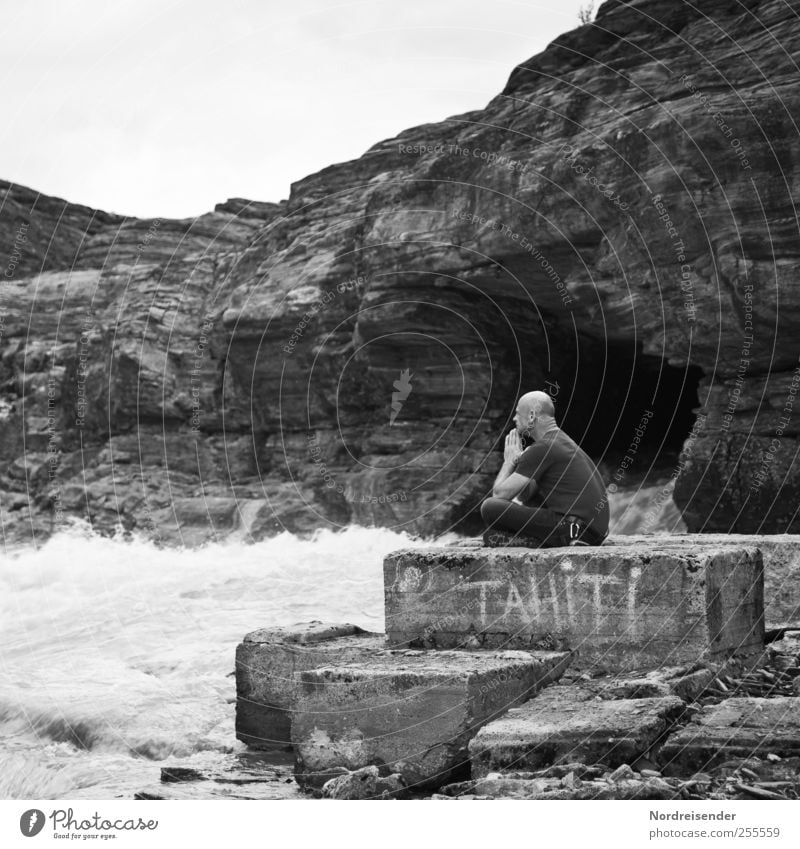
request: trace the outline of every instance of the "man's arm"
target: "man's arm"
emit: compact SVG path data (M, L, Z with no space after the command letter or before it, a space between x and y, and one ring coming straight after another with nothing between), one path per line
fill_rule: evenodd
M515 472L517 461L522 454L522 447L519 435L515 430L507 435L505 442L504 462L495 480L493 487L493 497L511 500L521 494L530 486L529 491L525 494L528 498L532 496L536 486L535 482L526 476Z
M527 477L523 475L513 472L513 466L507 471L507 464L504 463L495 481L493 488L493 496L499 498L511 500L524 493L525 500L529 499L535 491L536 484ZM530 485L530 489L526 494L525 491Z

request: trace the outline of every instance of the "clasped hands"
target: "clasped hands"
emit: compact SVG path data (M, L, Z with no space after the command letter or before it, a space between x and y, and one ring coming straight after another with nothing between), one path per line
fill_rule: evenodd
M515 428L507 435L505 440L504 457L505 462L515 464L523 452L521 437Z

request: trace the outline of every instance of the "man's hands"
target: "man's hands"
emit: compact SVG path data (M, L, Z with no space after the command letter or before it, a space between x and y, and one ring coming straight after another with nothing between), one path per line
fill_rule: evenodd
M524 498L535 491L536 485L532 480L514 471L516 462L523 453L521 437L515 428L505 437L504 462L496 478L493 488L493 496L511 501L515 498L520 504Z
M515 428L507 436L505 440L504 456L504 460L509 463L515 463L523 453L522 442L518 432Z

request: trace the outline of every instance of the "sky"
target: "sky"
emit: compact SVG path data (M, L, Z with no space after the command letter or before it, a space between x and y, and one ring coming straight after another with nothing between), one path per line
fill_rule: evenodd
M579 26L578 11L587 0L362 0L356 3L327 0L30 0L26 3L0 0L6 29L1 70L4 120L0 126L0 177L54 196L113 212L142 217L195 217L232 196L272 202L287 197L291 183L328 165L358 157L370 146L407 128L482 107L502 90L514 66L539 52L558 35Z

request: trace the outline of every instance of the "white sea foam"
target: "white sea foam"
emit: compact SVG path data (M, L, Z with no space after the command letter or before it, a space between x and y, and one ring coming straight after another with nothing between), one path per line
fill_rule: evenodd
M311 620L348 621L371 630L383 630L382 559L387 552L411 544L411 538L385 529L350 528L340 533L322 531L309 541L286 534L252 545L231 542L192 550L161 550L144 541L129 542L77 534L56 536L38 551L28 550L0 562L0 737L7 743L27 740L28 780L18 783L30 798L37 771L49 775L37 792L41 797L54 782L63 796L69 780L63 769L65 752L50 745L70 743L77 754L88 750L98 756L124 754L158 760L187 756L202 750L230 751L236 744L233 730L234 650L244 634L257 628ZM15 795L14 786L0 787L0 798ZM63 780L56 781L50 773L59 762ZM19 779L18 761L12 771ZM80 759L80 776L86 771Z

